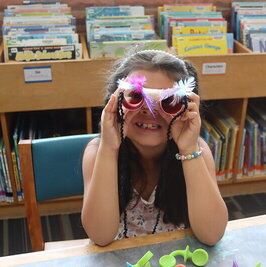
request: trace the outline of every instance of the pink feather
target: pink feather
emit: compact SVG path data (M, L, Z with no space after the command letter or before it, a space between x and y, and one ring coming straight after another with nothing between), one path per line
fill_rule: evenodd
M129 77L125 80L133 86L135 91L138 93L143 93L143 88L144 84L146 81L146 77L141 75L134 75Z

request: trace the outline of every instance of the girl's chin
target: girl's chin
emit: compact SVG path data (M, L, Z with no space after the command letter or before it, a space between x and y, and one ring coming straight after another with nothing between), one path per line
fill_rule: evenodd
M165 130L161 127L157 129L142 129L142 128L135 125L133 129L129 129L127 133L127 137L133 141L133 142L142 146L151 147L158 146L162 146L166 144L166 134L167 136L166 130Z
M133 143L137 146L139 145L143 147L153 147L165 146L166 144L166 138L154 138L148 137L132 138L129 137Z

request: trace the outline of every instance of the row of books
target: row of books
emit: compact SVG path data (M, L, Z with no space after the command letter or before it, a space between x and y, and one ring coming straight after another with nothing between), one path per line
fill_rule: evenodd
M2 135L0 135L0 202L5 202L10 203L14 201L12 188L10 174L7 162L7 157L6 148L4 144ZM18 199L22 200L23 196L22 194L21 181L20 177L16 176L16 181L15 179L16 184ZM14 150L12 152L12 159L15 163L16 169L17 167L17 159Z
M227 33L227 23L220 12L216 12L216 8L212 4L198 3L187 5L183 4L165 5L158 8L158 21L161 39L167 40L167 45L175 47L179 55L218 54L225 54L233 52L233 33ZM105 57L119 57L123 55L125 48L132 44L142 42L148 46L143 48L153 48L157 42L163 45L162 49L166 49L165 41L153 39L157 37L154 28L153 16L144 16L144 8L141 6L113 6L111 7L90 7L86 9L86 22L87 40L90 51L90 58Z
M234 32L235 39L243 43L243 44L254 52L266 52L266 2L232 2L232 28Z
M208 144L212 152L215 163L216 174L218 181L228 180L234 176L239 179L243 177L252 177L266 174L266 116L265 99L260 100L256 99L249 104L248 111L246 117L245 126L243 130L242 136L238 137L239 133L239 126L236 122L225 110L222 105L219 104L209 108L209 111L206 111L206 117L202 119L201 136ZM234 165L236 157L235 151L237 138L241 138L240 149L238 156L238 165Z
M86 8L86 26L87 42L91 58L106 58L111 57L111 58L123 56L127 48L133 45L141 43L144 49L160 49L165 50L167 47L165 40L159 40L154 27L154 16L145 15L144 6L107 6L105 7L90 7Z
M127 48L133 45L141 43L144 49L158 49L165 50L172 45L180 56L215 54L225 54L233 52L233 33L227 33L227 23L221 12L217 12L215 6L210 3L198 3L196 4L169 4L158 7L158 26L161 39L156 35L154 17L150 15L145 15L144 6L94 6L85 8L87 42L91 58L111 58L123 56ZM76 20L71 14L71 8L66 4L61 4L54 0L48 1L26 1L28 5L16 5L8 6L4 12L3 33L5 61L15 60L20 61L45 60L68 59L80 59L82 55L82 46L79 42L79 37L76 31ZM250 17L258 19L253 13L260 10L259 19L263 21L264 3L252 6L249 2L242 4L233 2L233 23L236 27L236 36L243 32L244 43L254 44L255 39L261 50L266 48L266 44L262 41L261 33L254 32L254 27L262 29L256 23L251 27L246 25L246 15L251 21ZM240 27L244 27L245 31L239 31ZM252 15L246 12L253 12Z
M196 4L191 4L187 5L183 4L165 5L158 8L158 20L161 38L167 39L168 46L173 46L176 50L177 54L183 56L213 54L225 54L233 52L233 33L227 33L227 22L223 17L221 12L217 12L215 6L210 3L198 3Z
M210 108L209 109L206 114L206 118L202 118L202 123L201 134L202 138L206 141L210 148L212 152L215 164L216 174L217 180L220 181L226 180L232 178L234 173L233 167L235 154L235 150L237 135L239 130L239 126L234 119L225 110L222 105L218 105Z
M11 154L14 173L16 191L18 197L18 201L23 201L22 177L20 169L20 162L18 150L18 144L20 140L27 139L36 139L60 136L72 135L86 133L85 120L86 122L84 109L78 109L72 110L55 110L49 111L29 112L14 114L11 123L11 134L10 138L11 144ZM14 201L11 183L10 171L8 167L6 148L4 144L2 135L0 135L0 202L6 202L11 203Z
M81 59L82 55L82 46L79 42L79 37L76 31L76 22L75 17L72 16L70 7L66 4L55 3L49 4L29 4L25 5L9 5L4 11L3 25L2 29L4 50L4 58L6 62L11 61L28 61L51 60Z
M248 113L246 117L245 126L243 133L241 146L240 153L240 157L237 176L239 179L243 175L247 176L266 175L266 117L265 98L264 101L258 101L249 104Z
M52 4L57 3L60 1L58 0L23 0L23 2L21 2L25 5L34 4Z
M228 114L222 105L209 106L205 116L202 120L201 136L208 144L212 152L215 163L216 172L218 181L222 181L230 179L236 174L238 179L244 176L266 175L266 112L264 100L249 104L248 113L246 117L246 122L241 141L238 166L234 166L236 142L239 131L239 126L233 118ZM85 133L85 113L83 109L75 109L73 110L60 110L31 112L27 112L15 114L11 124L11 151L12 161L15 177L15 185L19 201L23 200L22 179L19 162L18 146L18 142L23 139L36 139ZM7 163L7 158L6 149L0 132L0 202L14 202L9 170ZM99 131L99 123L103 107L93 108L92 118L94 134Z

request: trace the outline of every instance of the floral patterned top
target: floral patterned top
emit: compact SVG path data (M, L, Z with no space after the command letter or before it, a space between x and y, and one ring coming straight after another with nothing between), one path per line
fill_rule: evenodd
M144 235L148 234L152 234L152 232L156 223L159 210L154 206L155 197L155 193L156 187L147 201L140 197L139 202L138 200L139 196L138 192L134 189L132 199L128 205L126 210L127 216L127 235L128 237ZM166 224L163 221L163 213L161 210L158 224L156 228L156 233L163 232L171 231L179 229L184 229L184 225L177 226L170 223ZM120 223L118 233L115 239L120 239L124 238L124 212L120 218Z

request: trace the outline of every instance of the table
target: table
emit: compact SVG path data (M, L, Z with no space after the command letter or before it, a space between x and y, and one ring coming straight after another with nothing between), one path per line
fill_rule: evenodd
M34 266L41 267L46 266L53 267L62 266L67 267L104 266L113 267L126 266L127 261L134 265L149 249L153 252L154 256L151 261L152 266L159 266L158 261L160 257L177 249L185 249L186 245L190 245L191 251L201 247L208 251L209 257L208 267L232 267L233 260L237 261L239 267L255 267L256 263L260 262L266 267L266 215L231 221L229 221L224 237L213 247L206 246L197 241L190 230L181 230L172 232L136 237L115 241L111 244L105 247L100 247L89 243L81 246L69 247L45 251L22 254L0 258L0 266L17 266L30 267ZM182 257L177 257L177 263L183 263ZM191 263L187 262L185 266L195 266Z

